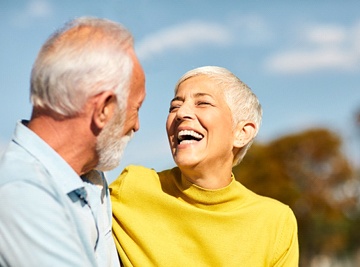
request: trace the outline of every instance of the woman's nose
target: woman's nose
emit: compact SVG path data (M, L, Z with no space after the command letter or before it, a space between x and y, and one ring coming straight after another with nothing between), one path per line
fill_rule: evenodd
M194 118L194 111L189 104L185 104L184 102L178 109L176 115L176 119L179 120L190 119Z

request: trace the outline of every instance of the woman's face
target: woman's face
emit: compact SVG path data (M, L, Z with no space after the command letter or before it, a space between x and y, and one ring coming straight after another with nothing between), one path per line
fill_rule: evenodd
M215 82L205 75L200 75L188 79L180 84L173 100L171 101L169 114L167 119L166 128L171 149L174 160L179 167L224 167L228 164L232 165L234 136L233 129L232 114L224 98L223 92Z

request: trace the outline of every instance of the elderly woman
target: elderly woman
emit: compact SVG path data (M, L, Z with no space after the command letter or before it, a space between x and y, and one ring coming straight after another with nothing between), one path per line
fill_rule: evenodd
M113 231L118 251L124 266L243 266L247 267L282 266L298 266L298 253L297 224L293 213L289 207L275 200L257 195L236 181L231 169L241 161L257 133L260 125L262 113L258 99L248 87L229 71L221 67L207 66L188 71L178 82L175 89L175 96L171 101L166 127L171 150L177 167L160 172L140 166L128 166L111 186L111 192L113 207Z

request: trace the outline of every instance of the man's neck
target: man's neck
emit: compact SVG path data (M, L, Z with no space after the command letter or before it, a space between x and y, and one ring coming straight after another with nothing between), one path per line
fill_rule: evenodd
M27 126L57 152L76 172L80 175L89 171L96 165L97 160L95 150L95 137L91 132L89 123L90 124L84 116L75 116L70 118L58 117L37 112L34 112L32 117Z

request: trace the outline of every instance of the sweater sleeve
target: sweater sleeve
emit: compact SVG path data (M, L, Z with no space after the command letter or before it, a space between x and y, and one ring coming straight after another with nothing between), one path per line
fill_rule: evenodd
M113 235L118 252L120 249L120 244L119 239L117 235L121 223L119 219L121 212L121 191L123 183L125 180L126 175L127 177L129 170L129 166L122 171L122 172L109 186L110 196L112 205L113 221L112 225L113 229Z
M290 208L288 208L285 217L281 233L275 255L275 261L273 265L275 267L280 267L284 266L289 267L294 267L298 266L299 262L299 252L298 241L297 222L295 216Z

